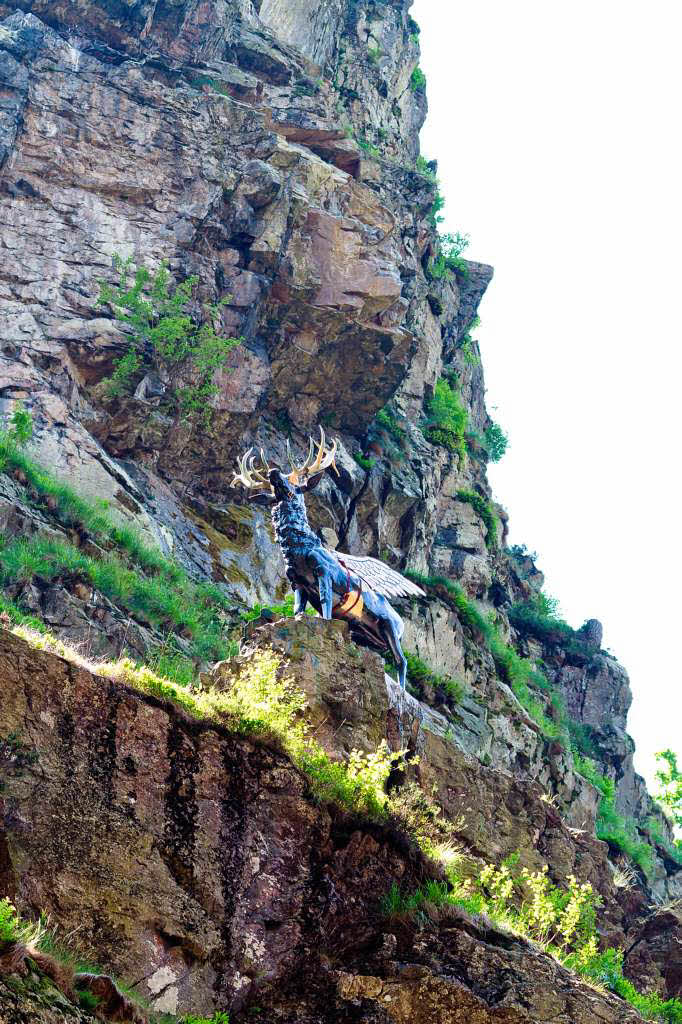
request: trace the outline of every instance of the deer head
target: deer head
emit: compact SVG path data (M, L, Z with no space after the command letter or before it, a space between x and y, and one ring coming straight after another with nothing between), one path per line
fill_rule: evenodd
M239 472L233 477L232 486L242 484L245 488L258 493L268 491L279 500L288 496L299 490L306 490L312 487L320 474L330 467L338 474L335 463L335 457L338 445L336 439L332 442L331 447L327 447L324 431L320 426L321 439L318 443L310 436L307 457L301 465L297 465L292 454L290 444L287 439L287 456L292 470L287 476L276 466L270 467L262 448L259 457L253 454L254 449L250 448L238 461Z

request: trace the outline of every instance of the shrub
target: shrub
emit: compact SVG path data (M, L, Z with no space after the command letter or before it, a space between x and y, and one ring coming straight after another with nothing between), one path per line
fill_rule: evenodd
M459 906L474 914L484 913L495 923L531 940L564 961L572 954L582 953L589 944L591 950L596 934L596 910L601 904L601 899L588 882L581 883L573 876L569 876L565 886L556 885L549 880L546 867L539 871L531 872L527 869L514 873L518 855L511 855L498 867L488 863L474 879L462 877L453 866L448 871L448 882L431 882L412 893L402 893L396 885L392 886L383 901L384 912L390 914L410 914L430 904L437 907L448 904Z
M418 155L416 162L416 171L433 183L437 183L437 162L427 160L423 155Z
M0 944L7 943L12 943L19 940L22 925L21 921L14 907L6 897L0 900Z
M401 443L405 441L406 437L406 430L400 425L396 416L387 407L383 407L375 416L375 424L390 435L396 442Z
M508 436L499 425L492 420L484 432L484 438L490 460L494 463L499 462L506 452L508 445Z
M403 425L405 419L397 414L387 405L378 411L373 422L370 426L367 435L368 441L378 441L388 457L397 461L401 461L408 446L408 436L407 431Z
M135 379L142 373L155 368L168 384L166 404L176 426L182 418L207 427L210 420L210 400L217 392L216 373L225 365L229 352L240 340L217 335L214 325L220 308L216 305L205 305L206 322L196 324L191 314L192 296L199 279L194 275L174 286L165 260L153 275L145 267L135 267L131 256L125 260L116 254L113 261L119 280L116 287L101 281L98 303L110 306L115 319L129 326L127 350L117 362L107 388L111 397L130 391Z
M630 980L623 976L623 950L611 948L597 952L597 945L595 941L590 948L586 948L566 960L566 965L581 975L613 992L633 1006L644 1019L649 1021L668 1022L672 1024L682 1024L682 1002L676 998L665 1000L655 992L643 994L638 991Z
M483 521L486 528L485 544L491 550L496 550L497 546L497 519L489 502L476 492L469 490L462 489L457 492L457 499L471 505Z
M20 448L26 446L33 436L33 421L31 413L25 409L22 403L17 403L10 418L7 433L8 438Z
M379 148L362 137L358 137L356 140L359 147L375 159L381 156Z
M669 859L677 864L682 864L682 844L678 839L673 846L665 834L660 820L652 815L647 818L644 826L653 843L662 848Z
M676 755L670 748L655 754L658 767L654 776L660 788L654 797L670 814L675 825L682 828L682 773L678 768Z
M462 461L466 459L465 435L468 419L467 412L455 387L447 378L441 377L435 384L433 396L426 403L427 424L424 434L431 443L441 446L458 455Z
M378 45L373 47L368 47L368 51L367 51L370 62L374 64L378 64L379 60L382 55L382 50Z
M364 470L368 472L372 469L377 460L363 456L361 453L354 453L353 457L357 464Z
M418 66L413 69L410 79L410 86L411 90L416 92L418 91L422 92L425 91L426 85L426 76Z
M448 233L439 236L436 255L429 267L429 277L438 280L443 278L449 273L454 273L466 277L468 273L466 261L461 256L462 252L468 247L470 241L469 236L458 232L454 234Z
M407 680L417 697L421 699L424 695L425 687L430 687L438 692L445 703L452 707L460 703L465 693L465 687L460 681L433 671L429 665L418 656L405 650L404 654L407 661Z
M460 855L455 845L455 838L463 823L446 818L442 809L435 798L435 785L430 796L415 782L409 782L401 786L393 788L390 792L387 805L391 817L403 831L407 833L427 856L448 865L452 865L458 861Z
M578 639L575 632L566 621L558 616L558 601L540 592L527 601L514 604L508 611L508 616L512 625L521 632L528 633L538 638L549 642L574 641Z

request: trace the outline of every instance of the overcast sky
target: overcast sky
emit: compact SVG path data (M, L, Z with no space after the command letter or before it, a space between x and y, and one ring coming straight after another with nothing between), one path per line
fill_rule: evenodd
M511 514L511 541L537 550L548 593L557 597L567 620L576 627L590 616L604 623L604 643L629 670L634 696L628 725L637 745L636 766L653 783L654 751L671 746L682 757L682 558L680 554L680 431L682 188L680 125L682 4L662 1L574 0L569 5L537 0L416 1L411 12L421 28L421 66L427 77L429 112L421 137L422 154L438 159L447 230L470 233L469 257L494 265L496 274L480 309L482 323L476 334L481 344L489 410L510 434L508 454L489 474L496 496Z

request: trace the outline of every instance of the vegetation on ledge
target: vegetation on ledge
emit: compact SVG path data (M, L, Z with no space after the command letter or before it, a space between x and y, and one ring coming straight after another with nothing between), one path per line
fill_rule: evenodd
M415 891L405 893L394 883L384 899L381 907L387 916L437 915L450 907L457 907L476 917L483 916L496 927L527 939L535 946L602 990L611 991L630 1004L648 1021L682 1024L682 1002L676 998L665 1000L656 993L641 993L623 974L623 950L611 948L601 949L596 923L596 912L602 901L588 882L580 883L571 875L563 886L550 882L547 870L514 872L519 855L512 855L504 860L499 867L488 863L473 879L458 872L459 863L456 857L449 867L447 882L431 881Z

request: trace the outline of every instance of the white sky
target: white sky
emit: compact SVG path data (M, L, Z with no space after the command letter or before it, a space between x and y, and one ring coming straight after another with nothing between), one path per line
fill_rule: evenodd
M495 494L510 512L511 540L538 552L548 592L558 598L567 621L576 626L592 616L604 624L604 643L629 670L634 697L628 725L637 745L636 766L653 783L654 751L670 746L681 755L682 563L679 526L681 320L679 290L682 238L680 127L682 7L678 0L576 0L562 4L539 0L416 0L411 12L421 28L421 66L427 77L429 114L421 136L422 154L438 160L447 230L471 233L468 256L495 265L495 276L481 307L480 340L491 412L509 433L511 444L503 461L489 471Z

